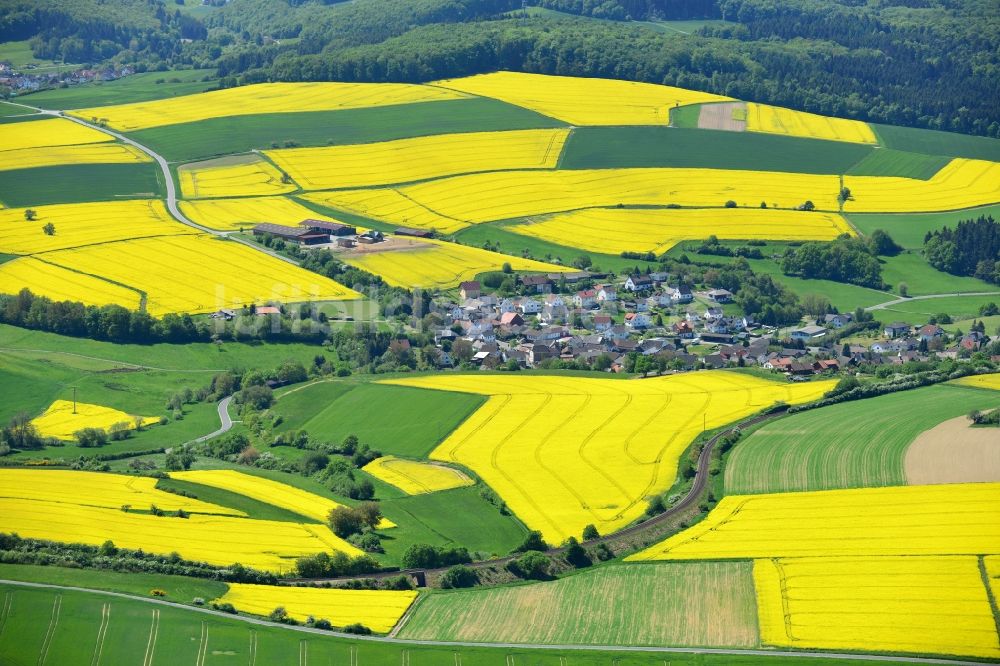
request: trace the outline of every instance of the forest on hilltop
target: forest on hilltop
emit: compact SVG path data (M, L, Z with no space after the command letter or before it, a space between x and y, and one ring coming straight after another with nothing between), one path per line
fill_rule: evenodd
M198 18L160 0L119 0L111 6L92 0L55 0L41 7L30 0L0 0L0 40L29 39L37 55L89 63L105 60L134 64L139 69L215 68L225 87L269 80L425 81L503 69L566 75L611 77L686 87L820 113L872 121L1000 137L1000 17L992 0L889 0L877 3L827 0L532 0L533 9L523 13L521 0L361 0L349 3L288 0L235 0ZM665 20L699 20L681 30L667 30Z

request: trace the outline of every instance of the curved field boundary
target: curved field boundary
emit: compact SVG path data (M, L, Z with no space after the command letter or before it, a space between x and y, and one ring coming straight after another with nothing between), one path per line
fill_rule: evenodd
M642 522L609 535L581 542L583 546L588 548L605 543L617 554L639 543L652 543L673 532L678 520L687 517L691 509L697 507L707 489L709 475L708 470L714 448L720 439L737 431L751 427L782 416L787 409L786 405L778 405L768 413L759 415L728 427L714 435L706 441L700 452L692 485L687 494L666 511ZM370 574L364 577L377 579L397 576L401 573L412 575L419 580L437 577L446 571L447 567L432 569L411 569ZM507 556L499 558L475 562L467 565L476 569L501 568L507 563L514 560L517 556ZM350 580L357 577L340 577L319 579L297 578L284 579L278 584L317 584ZM552 558L565 555L566 548L551 548L544 553Z

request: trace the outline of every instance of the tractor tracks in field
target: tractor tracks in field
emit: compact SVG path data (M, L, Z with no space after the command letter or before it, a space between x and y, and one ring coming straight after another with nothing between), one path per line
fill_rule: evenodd
M57 594L68 592L78 592L150 604L158 611L163 606L205 615L209 617L246 623L251 631L252 663L256 662L257 648L256 627L264 627L299 632L303 634L351 641L350 650L350 665L355 666L359 663L358 646L364 643L379 643L399 646L402 652L407 647L489 649L521 650L537 653L571 651L582 653L606 652L628 654L726 655L736 657L758 656L787 658L799 662L808 659L819 658L919 664L930 666L977 666L983 662L956 659L811 651L650 646L542 644L512 643L488 643L461 641L435 641L399 638L391 636L369 636L330 631L303 626L293 626L276 623L260 618L230 614L201 607L183 605L161 599L141 597L124 593L60 585L0 579L0 585L52 591ZM204 662L207 651L207 626L199 644L199 664Z
M742 430L782 416L788 407L782 405L765 414L761 414L733 425L715 434L705 442L699 455L691 487L686 494L667 510L644 521L611 534L579 543L587 549L603 544L622 552L631 545L641 541L651 543L663 539L671 532L675 521L686 516L690 510L698 505L708 488L710 463L715 447L720 440L738 430ZM447 567L431 569L412 569L365 574L364 578L378 579L408 574L420 580L436 579L446 571ZM466 565L474 569L493 569L502 568L521 554L474 562ZM358 577L349 577L313 579L284 579L278 583L298 585L305 584L342 583ZM554 558L562 558L566 553L567 548L559 547L545 551L545 555Z

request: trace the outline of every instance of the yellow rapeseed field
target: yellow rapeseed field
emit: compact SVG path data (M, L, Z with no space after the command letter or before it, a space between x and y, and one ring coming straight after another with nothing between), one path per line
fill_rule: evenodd
M496 72L463 78L438 81L434 85L485 97L489 97L527 108L575 125L666 125L669 121L669 110L673 107L706 102L726 101L730 98L712 94L661 85L609 79L554 76L514 72Z
M24 537L96 545L110 539L119 547L142 550L158 554L177 552L184 558L224 566L238 562L247 566L272 571L288 572L293 569L296 557L340 550L354 557L362 552L337 536L324 525L248 519L239 517L192 514L187 518L161 516L56 502L0 497L0 532L15 532Z
M29 223L24 219L25 208L0 209L0 252L26 255L126 239L198 233L194 229L174 221L160 200L128 200L123 201L46 205L32 207L37 217ZM51 222L55 227L55 234L51 236L44 234L42 226Z
M159 423L159 416L138 416L129 414L113 408L99 405L77 402L74 409L74 402L66 400L56 400L39 416L31 421L42 436L67 440L72 439L76 431L88 427L101 428L107 430L113 425L123 423L130 429L136 429L136 418L141 418L141 425L145 426Z
M157 478L70 470L16 469L0 469L0 497L41 501L57 502L119 510L124 504L140 511L148 511L151 504L166 511L184 510L190 512L225 515L244 516L243 512L156 489Z
M505 255L469 246L431 239L408 241L398 237L392 241L399 246L395 249L381 250L377 247L369 251L346 253L338 257L348 264L380 276L389 284L409 288L451 288L484 272L501 270L504 263L509 263L514 271L557 272L572 270L565 267L514 256Z
M282 194L299 189L293 182L285 183L281 172L272 164L262 159L259 158L240 163L223 163L216 161L197 163L180 167L177 171L183 196L187 198L204 198Z
M386 380L392 384L489 395L490 399L431 453L431 459L457 462L479 474L531 529L541 530L549 543L559 543L571 535L579 538L585 525L593 523L602 534L619 529L644 513L648 496L667 489L676 478L679 456L704 426L710 429L732 422L780 401L799 404L819 397L833 386L832 380L794 385L779 383L732 371L713 371L640 380L624 380L545 376L502 376L450 375Z
M55 146L28 148L12 150L0 150L0 171L68 164L131 163L141 163L151 161L148 156L132 146L116 143L97 143L65 146Z
M747 130L751 131L847 142L874 144L878 142L874 133L868 124L861 121L825 116L752 102L747 104Z
M409 182L458 174L513 169L539 169L555 167L569 131L565 129L539 129L438 135L383 142L315 148L297 148L267 151L267 156L286 172L305 190L346 188Z
M0 264L0 293L15 294L25 287L30 288L34 294L57 300L80 301L88 305L98 305L118 304L131 309L138 309L141 297L138 291L112 283L102 279L76 272L30 257L23 257Z
M846 212L913 212L954 210L1000 202L1000 163L981 160L955 158L927 181L900 177L844 176L844 184L851 190L852 198L845 205Z
M213 229L224 230L236 230L262 223L273 223L294 226L307 219L316 219L328 221L338 221L332 218L318 214L288 197L278 196L256 197L210 199L179 202L181 211L194 222Z
M562 213L516 225L505 227L508 231L586 250L612 254L630 251L663 253L681 241L706 239L710 234L722 239L831 240L844 233L853 234L852 229L839 214L765 209L612 209L587 209Z
M20 149L95 143L113 141L113 136L85 126L73 121L61 118L48 119L13 123L0 124L0 151L11 151Z
M198 470L190 471L170 472L171 478L197 483L230 491L292 511L321 523L326 523L329 512L342 504L308 491L273 480L233 470ZM383 519L378 528L383 529L396 526L390 521Z
M991 389L996 390L1000 390L1000 373L994 373L992 374L976 375L964 377L953 382L960 385Z
M324 206L336 208L400 225L434 230L447 234L454 233L469 226L467 222L447 217L430 210L407 198L394 189L386 188L374 188L325 192L318 192L301 195L303 199Z
M264 83L152 101L75 110L72 114L84 119L95 117L106 119L109 126L122 131L129 131L216 118L258 114L337 110L455 99L467 96L450 90L420 85L388 83L305 82L301 83Z
M979 569L978 558L971 556L843 557L760 559L753 562L762 644L803 649L818 648L844 650L931 653L1000 658L996 625Z
M189 235L125 241L46 253L44 257L46 261L74 270L94 274L145 292L147 312L157 316L172 312L205 313L221 308L269 301L296 302L326 300L351 300L360 297L357 293L325 277L264 254L239 243L222 241L206 235ZM88 293L78 293L76 299L88 302ZM0 287L3 283L4 265L0 265ZM35 290L36 284L24 284Z
M1000 552L1000 483L968 483L785 493L725 497L704 520L689 529L632 556L630 560L716 559L856 555L875 556L946 555L968 555Z
M375 632L386 633L392 629L416 598L417 592L410 591L327 589L312 587L270 586L230 583L228 592L217 601L232 604L237 610L263 616L269 615L277 606L284 607L290 617L303 623L309 616L319 619L326 619L338 628L355 623L363 624Z
M470 224L588 208L628 205L678 205L696 207L721 207L731 199L740 206L758 209L762 198L774 207L793 208L810 199L819 210L838 210L839 179L835 176L713 169L635 168L631 169L520 171L463 175L404 186L394 189L372 190L327 192L307 198L322 204L357 212L395 224L456 230Z
M475 483L467 475L456 469L440 464L421 462L397 458L393 456L384 456L374 460L363 468L364 471L379 479L396 487L411 495L415 495L467 486Z

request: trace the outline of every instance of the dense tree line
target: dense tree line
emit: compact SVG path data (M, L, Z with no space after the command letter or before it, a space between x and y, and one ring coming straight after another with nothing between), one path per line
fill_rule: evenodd
M27 0L0 0L0 36L10 39L33 37L36 54L79 61L107 59L135 64L139 70L176 67L215 67L225 86L272 80L425 81L503 69L551 74L599 76L674 85L837 116L1000 137L1000 76L1000 17L992 0L924 0L906 5L825 0L535 0L541 6L612 21L586 21L556 13L522 18L519 0L369 0L355 3L290 0L233 0L201 22L157 0L124 0L113 7L95 0L55 0L42 6ZM626 19L691 18L723 16L728 23L706 26L692 34L668 32Z
M926 234L924 241L924 253L929 263L939 270L957 275L972 276L989 282L1000 283L1000 224L991 216L981 216L974 220L960 221L954 229L947 227Z
M813 242L805 243L796 248L790 248L782 258L781 267L785 274L812 279L824 279L854 284L879 289L885 288L881 273L881 266L876 255L869 244L859 239L842 237L833 242Z

